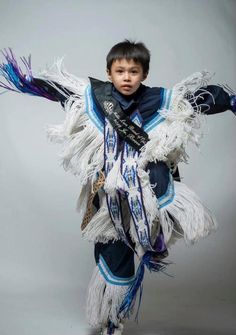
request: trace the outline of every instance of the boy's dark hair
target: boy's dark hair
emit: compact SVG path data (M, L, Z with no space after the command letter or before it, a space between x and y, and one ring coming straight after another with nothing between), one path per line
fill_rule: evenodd
M112 63L117 60L124 58L128 60L132 60L141 64L144 74L147 74L149 70L150 56L150 52L144 44L145 43L139 42L134 42L126 39L126 40L117 44L112 47L108 54L106 58L107 66L107 70L110 71L111 69Z

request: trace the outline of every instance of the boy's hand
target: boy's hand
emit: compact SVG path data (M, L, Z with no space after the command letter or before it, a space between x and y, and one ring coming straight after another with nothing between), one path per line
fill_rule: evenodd
M230 101L232 111L236 116L236 95L232 95Z

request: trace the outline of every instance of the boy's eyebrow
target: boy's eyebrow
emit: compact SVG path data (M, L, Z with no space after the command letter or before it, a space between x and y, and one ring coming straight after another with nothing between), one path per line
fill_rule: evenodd
M139 69L140 68L139 65L135 65L130 68L131 70L134 69ZM117 69L125 69L125 67L123 66L119 65L118 64Z

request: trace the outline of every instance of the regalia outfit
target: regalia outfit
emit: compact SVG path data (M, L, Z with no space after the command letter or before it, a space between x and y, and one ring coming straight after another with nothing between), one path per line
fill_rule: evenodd
M202 203L198 196L182 182L178 172L178 163L187 161L186 147L190 141L197 145L201 134L201 126L207 114L213 114L231 110L235 112L235 93L229 88L208 84L210 77L209 73L204 71L192 75L170 89L141 85L133 95L127 97L118 92L110 82L105 82L92 78L82 80L68 73L61 62L55 63L53 67L44 71L36 78L32 75L30 61L22 58L26 68L26 75L22 72L14 57L11 50L4 52L6 63L1 65L0 72L9 83L0 85L10 90L41 96L61 103L66 113L65 122L61 125L48 127L48 135L51 140L64 144L61 154L64 168L79 177L81 188L79 193L77 206L82 218L82 236L93 243L96 266L92 275L88 290L87 313L89 325L96 327L106 327L102 334L121 334L122 322L133 313L135 308L135 300L140 299L138 294L142 289L142 284L145 268L156 272L161 271L166 273L168 249L180 238L184 238L188 245L206 236L216 228L216 222L210 211ZM135 273L134 258L135 253L138 257L139 265Z

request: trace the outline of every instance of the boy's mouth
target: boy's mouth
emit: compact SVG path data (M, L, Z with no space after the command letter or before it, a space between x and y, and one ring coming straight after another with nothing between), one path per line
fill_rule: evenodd
M124 89L131 89L133 87L130 85L122 85L121 88Z

